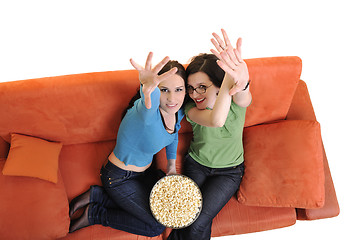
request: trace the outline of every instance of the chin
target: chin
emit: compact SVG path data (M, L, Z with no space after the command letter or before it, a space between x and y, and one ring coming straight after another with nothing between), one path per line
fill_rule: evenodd
M205 110L207 108L205 107L196 105L197 109L201 110Z
M206 109L207 107L206 103L205 102L199 103L197 103L194 101L196 105L197 109L202 110Z
M167 107L166 112L170 114L174 114L178 112L180 109L181 108L168 108Z

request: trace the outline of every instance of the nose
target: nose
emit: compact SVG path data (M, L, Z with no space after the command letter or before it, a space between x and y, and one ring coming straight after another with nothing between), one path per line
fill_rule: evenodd
M192 94L188 94L191 96L189 97L195 98L199 96L200 94L195 91L194 90Z
M169 93L167 97L167 99L170 103L171 102L175 99L175 97L174 93L170 92Z

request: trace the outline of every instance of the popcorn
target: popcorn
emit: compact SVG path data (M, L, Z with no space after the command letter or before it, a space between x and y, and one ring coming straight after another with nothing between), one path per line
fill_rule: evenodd
M183 175L170 175L162 178L154 185L150 195L150 206L152 213L156 220L165 226L171 228L182 228L188 226L194 222L200 213L202 206L202 196L199 188L193 180Z

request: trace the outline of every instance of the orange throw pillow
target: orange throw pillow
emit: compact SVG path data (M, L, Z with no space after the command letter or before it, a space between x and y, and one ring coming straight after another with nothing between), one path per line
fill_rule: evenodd
M18 134L11 134L11 141L9 154L2 172L4 175L15 176L20 176L35 177L55 183L58 181L58 159L62 147L62 143L51 142L37 138Z
M292 121L288 120L274 123L255 126L244 129L244 146L245 170L243 179L238 192L238 200L245 205L271 207L319 208L323 206L325 198L322 142L319 123L314 121L294 120Z

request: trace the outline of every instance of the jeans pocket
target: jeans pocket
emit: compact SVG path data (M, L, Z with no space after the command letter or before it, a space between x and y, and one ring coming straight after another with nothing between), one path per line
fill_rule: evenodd
M124 170L119 170L115 172L107 169L103 167L101 171L101 180L104 187L111 188L119 185L120 184L121 184L128 179L128 172Z
M128 177L124 175L125 176L117 176L113 177L109 177L104 181L107 181L107 187L109 188L113 188L118 186L124 183L128 178Z

